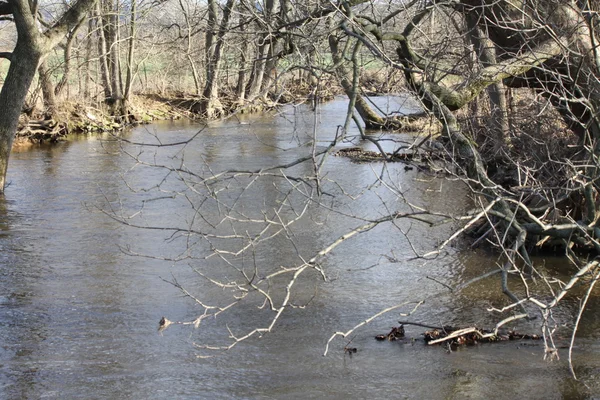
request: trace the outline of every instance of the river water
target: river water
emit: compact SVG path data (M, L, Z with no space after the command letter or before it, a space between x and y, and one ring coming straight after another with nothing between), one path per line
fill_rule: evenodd
M121 143L108 137L73 138L60 144L17 151L11 157L6 195L0 202L0 398L117 399L205 398L209 399L494 398L584 399L600 396L599 297L592 295L573 356L580 382L569 377L565 350L560 361L544 361L541 342L513 342L475 346L450 352L441 347L425 346L419 338L424 328L408 326L407 335L417 341L377 342L373 336L387 332L401 318L433 324L492 325L496 319L485 308L507 304L493 278L452 296L444 285L454 286L495 268L495 258L481 251L449 249L442 257L427 261L412 258L444 240L455 226L450 223L431 230L415 220L383 224L340 245L317 263L328 277L325 281L311 269L294 283L292 301L298 307L286 309L271 332L242 342L228 351L208 350L200 347L230 345L229 331L239 337L255 328L268 326L273 314L254 293L215 318L204 319L197 330L189 325L174 325L158 334L158 322L163 316L173 321L191 322L205 310L167 281L174 279L200 301L225 307L239 294L230 287L217 287L191 268L224 282L240 282L240 270L259 275L300 265L349 230L366 223L357 217L379 218L393 211L411 211L406 202L440 212L459 214L469 208L468 194L460 183L437 178L399 164L359 164L342 157L329 157L321 172L323 196L309 198L309 187L300 181L270 176L227 175L210 186L213 197L208 197L201 179L227 169L250 170L285 164L310 153L315 132L317 150L325 147L343 121L347 103L339 99L322 105L316 115L304 107L288 107L278 114L241 116L204 128L189 122L164 122L137 128L123 135L129 143ZM214 250L237 252L248 240L194 235L190 229L217 235L253 236L265 227L265 221L285 221L304 211L303 217L278 236L255 242L243 254L214 256ZM328 338L336 331L345 331L387 307L424 300L411 317L400 316L414 307L412 303L387 313L347 337L332 340L327 357L323 356ZM573 298L556 313L558 324L571 325L578 300ZM285 171L291 177L309 177L314 169L309 161ZM289 276L274 279L271 291L274 302L282 301L285 291L278 289ZM186 146L152 147L137 144L178 143L202 131ZM344 146L373 147L350 136ZM546 260L546 269L561 268L561 260ZM379 98L381 107L409 107ZM534 323L516 325L521 332L536 329ZM275 225L266 229L263 239L278 230ZM344 346L357 347L357 353L345 354ZM398 135L386 139L409 141L410 137ZM150 228L181 228L179 232ZM194 171L196 176L176 171Z

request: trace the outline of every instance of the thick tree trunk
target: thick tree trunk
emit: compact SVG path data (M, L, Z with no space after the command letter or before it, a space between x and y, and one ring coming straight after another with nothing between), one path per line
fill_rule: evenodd
M487 33L498 51L497 56L500 63L515 57L526 49L548 48L545 43L560 43L559 52L551 51L552 58L537 52L544 59L542 63L527 60L522 62L524 66L535 64L536 68L528 68L520 73L513 74L506 82L516 87L528 86L541 92L551 100L572 130L584 141L586 136L600 138L600 128L595 120L595 115L600 105L600 85L596 77L600 75L600 55L597 50L597 37L592 26L587 22L581 8L582 3L571 1L544 1L536 2L534 7L525 2L497 2L489 0L462 0L465 10L465 15L482 14L477 22ZM540 25L534 21L543 21L546 25Z
M263 44L259 45L256 52L256 57L253 64L249 80L246 88L246 92L245 96L248 102L255 100L259 96L262 85L266 64L266 55L265 53L269 46L263 42ZM264 36L261 41L265 40Z
M10 56L10 65L0 93L0 192L4 192L9 157L18 124L20 113L32 81L42 59L68 32L87 12L94 4L94 0L79 0L50 28L42 35L31 11L29 2L24 0L10 0L10 8L17 30L17 39L15 47Z
M277 72L276 68L278 64L278 60L277 49L280 40L275 39L270 41L268 48L267 55L267 59L264 66L263 80L261 85L260 92L266 97L273 84L277 78Z
M218 96L218 81L219 71L222 59L224 39L229 23L230 16L235 2L234 0L228 0L223 10L223 15L216 36L214 31L217 26L216 4L215 0L209 1L209 28L207 34L207 45L210 44L210 48L207 49L207 68L206 81L201 106L203 114L209 119L213 119L223 114L223 108Z
M48 69L46 61L42 61L38 68L38 72L39 82L42 90L44 109L44 113L46 117L51 118L55 118L57 110L57 104L54 92L54 87L51 80L51 74Z
M205 47L206 78L204 90L202 94L201 111L207 119L214 119L224 112L220 103L218 96L218 85L217 78L220 59L218 44L218 34L217 30L218 22L218 9L216 0L208 0L208 25L205 37Z
M0 192L3 192L6 182L6 175L11 148L17 128L19 118L21 111L21 107L24 103L30 86L32 82L42 55L40 49L36 49L35 44L22 40L18 40L15 48L12 54L10 66L0 93L0 133Z

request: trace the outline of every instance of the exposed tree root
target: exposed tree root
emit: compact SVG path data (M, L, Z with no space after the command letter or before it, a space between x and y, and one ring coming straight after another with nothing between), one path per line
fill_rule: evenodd
M28 120L23 123L19 124L17 136L22 141L28 141L32 143L52 142L57 142L69 132L66 124L58 122L53 119L42 119L40 120Z

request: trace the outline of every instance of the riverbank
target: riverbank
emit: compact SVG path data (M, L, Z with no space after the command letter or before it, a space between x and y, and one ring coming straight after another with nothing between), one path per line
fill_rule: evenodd
M67 134L115 132L129 127L161 120L175 120L183 118L197 118L193 111L182 106L182 99L175 97L158 97L152 94L134 95L128 109L130 113L127 119L110 115L107 110L91 105L86 105L70 101L61 103L53 118L41 113L23 113L20 118L17 132L13 146L18 147L28 146L34 144L58 142Z
M144 93L131 96L127 116L113 116L105 103L82 103L74 101L65 101L58 105L57 110L50 117L40 106L38 110L27 109L21 115L14 143L15 148L42 143L51 143L59 141L68 134L116 132L129 127L161 120L174 120L185 118L196 120L206 119L202 112L200 96L182 92L171 93ZM221 94L221 118L237 113L253 113L265 111L286 104L314 103L316 98L319 102L333 100L336 95L343 94L343 88L332 82L322 83L317 87L306 82L300 82L294 85L283 85L278 91L251 102L241 102L232 94ZM393 88L372 77L367 79L363 90L371 96L380 96Z
M176 120L184 118L199 120L203 118L200 108L200 97L181 93L169 94L160 94L151 93L132 96L129 106L129 114L126 118L121 116L113 116L102 106L86 105L74 102L63 102L59 107L53 118L41 112L33 113L22 113L13 146L18 147L28 146L41 143L51 143L59 141L68 134L116 132L128 127L164 120ZM275 107L279 104L307 101L307 95L282 98L268 103L242 105L234 103L229 104L224 108L225 115L241 112L259 112Z

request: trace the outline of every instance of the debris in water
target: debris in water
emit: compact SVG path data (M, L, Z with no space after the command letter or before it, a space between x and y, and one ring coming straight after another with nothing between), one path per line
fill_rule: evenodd
M390 332L386 335L377 335L375 338L380 341L386 340L391 341L395 341L399 339L403 339L405 335L405 330L403 325L401 325L397 327L393 327Z
M163 316L159 322L159 325L158 332L161 333L171 324L174 323Z
M404 322L407 324L431 328L422 334L424 342L429 345L439 344L444 343L452 348L465 345L472 345L480 343L490 343L502 341L525 340L540 340L540 336L535 334L522 334L515 331L509 331L503 334L493 331L475 327L459 328L449 326L435 327L419 323ZM375 339L381 341L385 340L394 341L405 338L404 323L401 326L395 327L386 335L377 335Z

